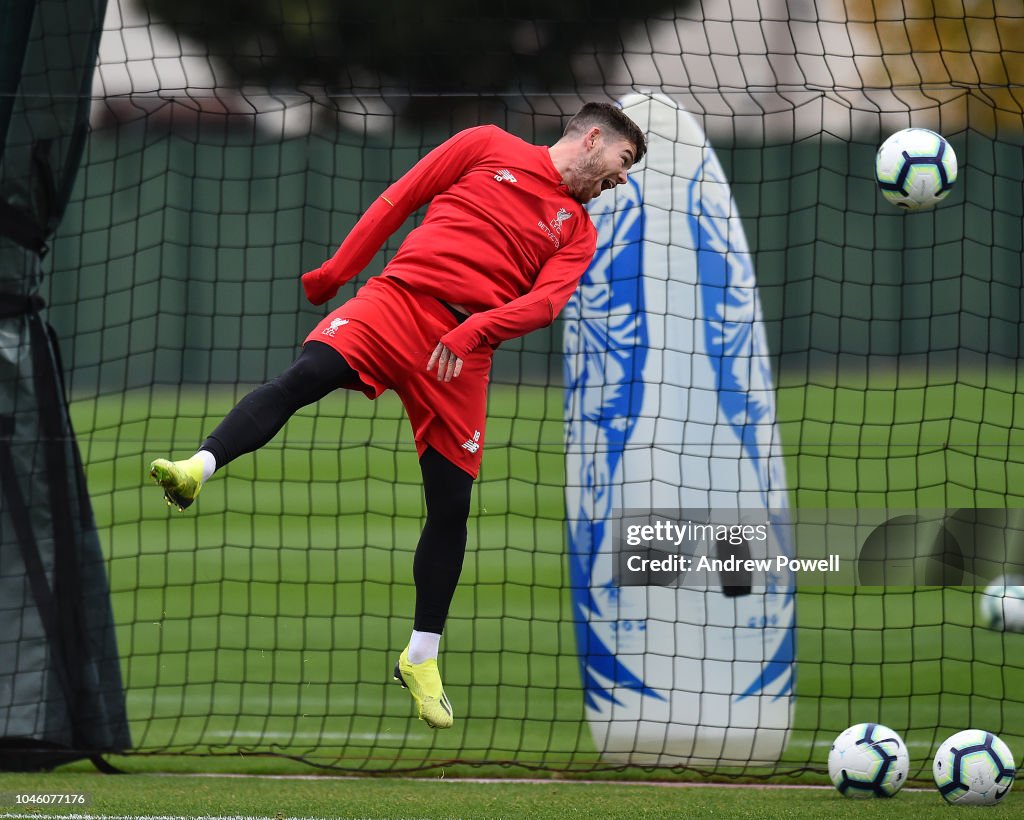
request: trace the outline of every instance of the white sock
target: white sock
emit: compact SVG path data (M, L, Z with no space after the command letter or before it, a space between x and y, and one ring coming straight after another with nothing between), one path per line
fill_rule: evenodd
M217 468L216 460L213 454L205 450L199 450L193 457L202 460L202 482L205 483L213 474Z
M413 630L410 639L408 651L408 657L411 664L418 664L428 660L437 658L439 651L440 634Z

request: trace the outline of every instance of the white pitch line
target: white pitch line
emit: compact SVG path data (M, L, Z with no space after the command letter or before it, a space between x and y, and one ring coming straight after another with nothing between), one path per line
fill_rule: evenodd
M165 772L152 774L161 777L182 778L186 777L283 780L313 780L327 782L334 780L352 781L385 780L422 783L426 782L512 785L518 784L533 785L588 785L631 786L661 788L710 788L788 790L800 789L829 791L834 789L832 785L765 783L731 783L688 781L669 782L665 781L519 778L478 778L458 777L446 778L443 774L437 777L377 776L371 778L361 775L295 774L214 773L197 773ZM935 789L924 787L906 787L901 791L916 792L929 792Z
M348 733L326 732L321 733L307 732L296 732L292 733L272 731L265 732L255 731L238 731L224 730L202 732L199 742L210 742L215 739L219 742L227 740L241 739L293 740L297 742L305 740L341 741L350 740L392 741L405 741L410 737L406 734L369 732L355 733Z

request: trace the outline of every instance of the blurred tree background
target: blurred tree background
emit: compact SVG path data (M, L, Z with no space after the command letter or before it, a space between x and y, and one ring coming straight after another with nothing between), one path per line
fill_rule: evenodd
M1021 133L1024 111L1024 21L1022 0L904 0L898 3L887 0L850 0L846 4L847 26L865 87L889 88L913 109L938 104L947 131L969 126L985 134Z
M147 11L177 32L205 45L212 56L221 58L239 85L256 85L278 89L310 87L341 94L365 91L414 97L406 115L430 109L429 97L448 96L482 97L506 94L571 93L606 82L605 60L621 60L624 49L623 32L663 15L670 16L697 4L696 0L556 0L498 0L484 3L473 0L383 0L377 3L312 0L144 0Z

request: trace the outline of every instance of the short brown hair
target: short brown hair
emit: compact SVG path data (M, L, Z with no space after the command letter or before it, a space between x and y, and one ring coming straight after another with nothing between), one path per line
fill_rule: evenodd
M602 102L588 102L567 122L563 135L575 135L584 133L591 127L596 126L608 129L618 136L631 142L635 149L634 163L638 163L646 153L647 145L645 136L639 127L618 107L610 103Z

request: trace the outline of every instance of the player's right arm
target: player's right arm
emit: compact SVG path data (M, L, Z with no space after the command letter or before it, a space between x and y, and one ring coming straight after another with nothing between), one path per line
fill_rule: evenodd
M499 307L473 314L442 337L440 341L454 355L462 360L483 344L497 345L504 341L519 337L551 324L567 303L594 255L596 242L596 232L591 227L580 231L573 241L565 245L544 264L529 291Z
M439 193L450 187L481 157L488 146L495 130L494 126L479 126L462 131L431 151L398 180L386 189L371 205L356 224L333 256L318 268L303 275L302 280L307 299L314 304L322 304L334 296L342 285L361 272L387 240L409 216Z

